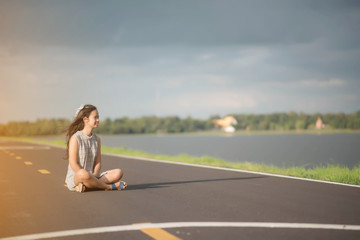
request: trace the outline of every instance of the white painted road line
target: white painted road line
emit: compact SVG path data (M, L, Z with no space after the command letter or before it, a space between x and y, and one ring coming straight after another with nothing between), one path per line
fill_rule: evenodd
M225 171L236 172L246 173L260 175L275 177L290 179L305 181L321 183L337 185L344 186L360 188L360 185L347 184L343 183L333 182L320 180L312 179L297 177L283 175L267 173L252 171L243 170L237 169L227 168L211 166L196 164L187 163L179 162L164 160L150 159L152 158L136 157L116 154L102 153L102 155L105 155L130 159L145 161L170 164L188 166L195 167L212 169Z
M232 228L260 228L283 229L310 229L325 230L360 231L360 225L352 225L330 224L302 223L282 223L260 222L171 222L167 223L150 223L142 224L113 226L107 227L102 227L82 229L72 230L53 232L34 234L11 237L4 238L0 238L0 240L32 240L53 238L60 237L75 236L92 234L107 233L111 232L134 231L151 228L159 228L163 229L170 228L192 228L196 227L209 228L215 227Z
M20 150L37 150L41 149L44 150L48 150L51 148L48 146L0 146L0 150L4 149L5 150L11 149Z

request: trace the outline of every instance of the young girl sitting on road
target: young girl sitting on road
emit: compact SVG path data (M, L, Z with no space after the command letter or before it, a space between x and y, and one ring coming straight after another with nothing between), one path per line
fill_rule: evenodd
M99 115L96 107L92 105L84 105L79 108L73 121L67 131L67 155L69 162L66 178L66 183L70 191L84 192L87 189L119 190L125 189L127 185L125 181L119 181L122 177L123 173L121 169L114 169L100 173L101 163L101 145L100 138L92 132L94 128L97 128L99 123Z

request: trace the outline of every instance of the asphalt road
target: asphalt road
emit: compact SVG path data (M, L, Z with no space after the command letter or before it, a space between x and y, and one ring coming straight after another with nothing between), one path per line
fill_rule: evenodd
M125 174L124 179L128 184L126 191L93 191L82 193L70 192L64 185L64 181L68 162L63 160L64 149L33 144L0 140L0 238L23 239L200 239L360 239L360 188L282 178L262 175L137 160L106 155L102 155L103 169L122 168Z

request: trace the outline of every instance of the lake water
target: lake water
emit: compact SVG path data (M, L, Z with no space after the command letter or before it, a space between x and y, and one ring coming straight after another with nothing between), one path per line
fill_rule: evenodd
M215 157L234 162L240 162L263 163L281 167L300 166L308 168L316 166L331 164L346 166L351 168L360 163L360 134L324 134L320 135L304 134L278 135L172 135L161 135L157 136L151 135L101 136L102 141L102 145L113 147L120 147L124 146L129 149L142 150L153 154L178 155L184 153L195 156L201 156L206 155Z

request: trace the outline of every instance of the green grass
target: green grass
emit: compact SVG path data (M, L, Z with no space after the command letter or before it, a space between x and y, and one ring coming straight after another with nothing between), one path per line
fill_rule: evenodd
M185 154L174 156L152 154L137 150L128 149L124 147L119 148L104 146L101 147L102 153L131 156L178 162L188 163L227 168L233 169L237 169L267 173L298 177L312 179L349 184L360 185L360 164L350 169L346 167L337 165L318 166L314 168L308 169L301 167L278 167L270 165L260 164L245 162L239 163L229 162L221 159L208 156L196 157ZM42 141L30 138L5 138L7 139L47 144L65 147L66 143L62 140L46 141Z

